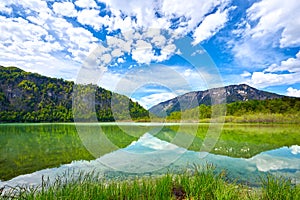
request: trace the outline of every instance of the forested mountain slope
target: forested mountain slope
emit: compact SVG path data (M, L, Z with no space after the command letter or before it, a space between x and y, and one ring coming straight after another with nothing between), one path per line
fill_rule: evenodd
M212 100L211 95L222 98L227 99L222 103L230 103L239 101L260 100L275 99L284 97L284 96L256 89L245 84L238 85L230 85L223 88L215 88L203 91L190 92L158 104L150 108L149 111L154 114L158 116L163 117L169 115L173 112L186 110L194 108L202 104L205 105L211 105Z
M72 100L74 82L68 81L61 79L51 78L34 73L26 72L16 67L6 67L0 66L0 122L68 122L73 121ZM120 120L128 120L129 116L127 115L128 111L121 110L112 112L111 105L111 98L117 99L118 104L124 106L128 106L130 117L135 120L146 120L150 117L148 111L138 104L129 99L126 96L113 93L110 91L94 85L80 85L82 91L92 90L94 92L95 96L94 106L96 115L99 121L112 121L116 118ZM87 121L92 117L86 115L84 116L80 116L82 121Z

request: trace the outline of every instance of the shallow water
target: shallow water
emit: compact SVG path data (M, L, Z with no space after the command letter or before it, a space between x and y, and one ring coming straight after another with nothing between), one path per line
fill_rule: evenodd
M192 169L194 164L204 165L209 162L216 166L217 171L226 170L229 179L255 186L259 180L259 177L267 173L289 177L295 182L300 182L300 159L299 132L294 126L240 126L225 125L211 153L195 151L195 149L199 149L204 140L203 133L208 129L207 125L201 125L195 129L194 124L186 125L179 130L178 124L169 124L162 127L157 125L141 124L137 127L131 124L124 124L120 125L112 124L101 125L103 132L107 138L114 143L114 148L99 152L103 155L93 159L94 152L90 152L85 149L85 145L96 150L104 144L97 145L94 133L98 126L83 124L87 132L84 138L78 136L74 125L66 124L54 124L34 125L23 124L25 125L1 125L1 168L2 176L5 177L5 168L14 175L0 181L0 188L6 185L14 186L19 185L40 185L43 178L49 177L50 181L54 181L57 176L73 176L80 172L85 173L95 172L107 177L114 178L150 174L154 175L164 173L168 171L178 171L190 168ZM188 137L193 137L187 151L185 147ZM182 142L173 140L177 134ZM196 135L192 134L196 129ZM16 167L10 170L9 167Z

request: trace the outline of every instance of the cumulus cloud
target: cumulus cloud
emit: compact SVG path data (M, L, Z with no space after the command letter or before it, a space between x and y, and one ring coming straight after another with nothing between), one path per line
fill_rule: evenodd
M0 25L2 33L0 37L1 61L1 65L14 65L30 71L38 72L45 75L65 78L70 79L74 78L81 63L85 58L97 40L89 31L81 27L75 27L61 16L74 16L76 13L68 12L74 9L74 4L53 4L53 11L48 7L46 2L30 0L30 1L16 1L7 2L6 5L18 4L18 8L27 9L27 13L36 12L36 15L28 15L23 12L21 17L15 18L7 16L0 16ZM67 8L62 9L62 5Z
M222 1L214 0L203 1L191 0L183 6L180 0L175 0L154 1L156 0L142 1L135 0L123 1L111 0L106 2L113 15L113 30L118 28L123 32L129 31L129 27L134 29L139 28L153 28L170 30L175 35L184 35L190 32L194 32L200 22L204 23L195 35L197 39L197 43L206 39L208 39L222 28L227 20L228 9L225 8L230 4L231 0L220 0ZM219 10L215 13L210 15L206 21L207 14L212 12L217 6ZM128 17L120 18L120 13L136 18L132 20ZM178 21L177 25L172 24L174 20ZM171 26L176 27L176 28L170 29ZM160 17L156 17L159 12Z
M268 67L264 70L260 72L253 72L251 77L249 81L251 85L261 87L265 87L272 86L281 85L285 84L290 85L297 83L300 83L300 51L296 54L296 58L289 58L286 60L281 61L280 65L274 64L273 64Z
M300 90L292 88L293 87L289 87L287 90L287 91L286 95L289 96L300 97Z
M177 48L176 47L174 44L167 44L160 47L161 46L155 47L154 44L149 41L149 42L142 39L138 39L140 40L136 40L132 47L131 53L132 55L132 59L133 59L139 63L142 64L148 64L153 61L161 62L162 61L167 60L170 56L174 54ZM155 54L154 48L159 48L160 49L160 53L159 55Z
M284 84L289 85L293 84L298 83L300 82L299 78L300 74L293 73L291 74L279 74L260 72L253 72L250 81L249 79L249 84L254 86L257 87L263 88L271 86L286 85Z
M142 63L149 64L151 61L154 55L154 53L152 49L152 45L149 43L143 40L137 40L135 46L135 47L132 51L132 58L138 62L138 63Z
M93 0L77 0L75 3L76 6L83 8L96 8L97 6L96 2Z
M93 0L77 0L73 2L56 2L49 4L43 1L32 0L24 1L11 0L6 2L0 2L0 10L7 13L16 12L20 9L26 10L26 12L20 12L20 18L14 18L6 16L1 16L1 28L4 32L1 35L1 44L6 50L4 51L6 58L12 58L14 54L18 53L25 58L24 55L36 53L47 53L46 57L52 57L58 59L66 58L75 63L82 63L86 57L92 51L99 39L94 36L85 26L89 26L98 32L106 30L111 33L117 30L121 32L117 39L110 39L115 38L114 34L106 38L112 57L118 57L122 56L126 53L139 63L149 63L153 61L164 61L178 51L173 43L174 37L183 36L187 33L194 32L198 25L202 23L202 28L197 29L195 36L198 42L207 39L218 31L223 27L225 21L214 23L212 27L203 27L210 22L216 22L223 16L227 16L228 12L227 6L230 4L231 0L210 0L202 2L195 0L188 2L185 6L181 6L182 2L169 0L161 1L152 0L148 1L129 0L120 2L116 0L102 1L107 7L100 6ZM167 37L159 31L153 30L166 29L171 36ZM208 15L208 20L206 14L213 12L216 7L218 12ZM146 30L151 27L153 29L142 33L137 33L142 30ZM202 31L205 32L205 37L201 36ZM144 41L142 49L140 41ZM114 52L113 48L121 48ZM110 60L106 55L106 63ZM113 42L117 42L119 44L112 45ZM156 48L160 53L154 52ZM68 17L73 17L72 22ZM120 63L124 60L119 59ZM106 12L110 14L102 14Z
M71 2L55 2L53 5L53 10L54 12L63 16L71 17L75 17L77 14L77 12L73 3Z
M296 73L300 72L300 51L296 54L296 58L290 58L281 62L281 64L279 65L274 64L269 67L263 71L268 72L276 72L287 71L291 73Z
M100 15L100 11L95 9L84 9L78 13L78 17L77 18L78 22L84 25L88 25L92 27L96 30L100 30L103 24L105 26L109 25L110 21L107 16L105 17L101 17Z

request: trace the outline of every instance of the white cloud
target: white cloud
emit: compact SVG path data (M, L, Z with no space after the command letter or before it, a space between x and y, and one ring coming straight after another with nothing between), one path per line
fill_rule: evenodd
M142 63L149 64L154 56L154 53L152 49L152 45L150 43L146 42L143 40L137 40L135 45L135 49L132 50L132 58L138 62L138 63Z
M219 1L215 0L200 1L196 0L191 0L187 2L186 3L185 1L183 6L181 0L166 0L162 2L161 9L162 13L165 15L168 20L170 20L177 17L182 18L180 19L179 28L175 31L180 34L184 34L194 30L197 26L198 24L204 20L205 20L205 15L206 15L214 10L213 9L219 6L219 9L223 10L230 2L229 0L223 0Z
M30 0L23 1L15 0L9 0L9 1L2 2L8 6L15 5L17 5L23 7L23 9L27 11L28 13L31 10L33 10L39 13L44 13L49 11L49 9L46 1Z
M300 51L296 54L296 58L290 58L281 62L281 64L279 65L274 64L269 67L263 71L268 72L276 72L287 71L291 73L296 72L300 73Z
M27 16L25 13L22 17L15 18L0 16L0 27L2 32L0 36L1 60L0 59L2 65L14 65L30 71L38 72L45 75L57 77L63 77L69 79L76 76L77 70L82 62L93 47L94 43L99 40L94 37L89 31L81 27L75 27L60 16L55 14L48 7L46 2L29 0L30 1L12 1L6 5L16 4L21 8L25 10L29 13L36 10L38 12L34 15ZM58 12L61 9L57 3L54 9Z
M195 0L189 1L185 6L181 6L182 2L164 1L158 1L154 0L146 1L133 0L120 2L115 0L105 1L108 6L105 10L111 12L110 16L100 16L100 7L92 0L78 0L74 2L54 2L51 8L45 1L31 0L21 1L13 0L0 3L0 9L7 13L21 9L25 12L19 12L20 17L16 18L0 16L0 27L1 31L0 38L0 61L2 65L16 65L26 70L40 73L45 75L70 79L74 79L79 68L94 49L99 41L90 31L81 25L91 26L96 31L100 31L104 28L109 31L122 30L118 37L107 36L107 45L98 55L102 55L97 63L106 64L114 60L122 64L125 60L124 54L129 54L136 61L142 64L154 61L164 61L177 51L176 47L173 43L172 32L170 28L172 20L180 18L176 32L184 34L193 31L201 21L205 20L205 15L210 12L217 6L222 13L230 0L210 0L203 2ZM171 76L166 69L161 69L152 73L157 77L153 81L171 85L175 91L187 91L189 81L179 79L184 77ZM104 83L109 89L113 89L120 80L121 74L116 74L104 78ZM119 88L115 89L126 94L133 91L131 85L136 86L133 82L134 78L128 78L124 87L128 87L125 92ZM153 47L160 49L160 55L154 54ZM163 33L158 29L169 29L170 33ZM149 75L143 74L142 80L149 80ZM69 21L68 17L76 17L76 21ZM194 75L190 74L189 80L193 80ZM156 17L156 13L161 14L160 18ZM76 7L83 8L77 12ZM141 34L141 29L147 30Z
M276 49L279 48L296 47L300 45L300 32L298 31L300 26L300 5L298 0L292 0L287 3L280 0L262 0L253 4L246 10L246 17L241 20L237 26L236 30L231 31L233 34L227 45L230 47L235 58L236 65L243 67L261 69L265 66L274 63L278 63L286 57L283 52Z
M12 8L7 6L7 5L4 4L4 2L0 2L0 11L8 14L11 14L12 10Z
M245 71L240 75L243 77L250 77L251 75L251 73L247 71Z
M298 159L294 159L281 157L276 157L266 154L260 154L248 160L251 162L255 163L259 171L266 172L273 170L290 169L298 169L300 166L299 160Z
M168 57L169 59L169 56L174 54L177 48L176 47L174 44L169 44L165 46L161 49L161 54L160 56L156 56L155 60L156 59L158 61L162 61L167 60Z
M176 49L175 45L171 43L167 43L165 36L161 35L161 30L153 29L148 29L145 31L132 31L117 35L118 36L106 36L106 44L104 44L105 50L98 53L97 54L98 57L101 57L103 53L110 53L112 57L111 61L115 61L126 53L130 55L133 60L140 64L149 64L153 61L158 61L158 62L166 60L175 53ZM154 48L160 49L160 54L155 54Z
M126 61L122 58L118 58L117 61L119 63L124 63Z
M3 16L0 16L0 22L1 32L0 38L2 42L10 43L13 45L18 45L14 42L18 42L33 41L42 37L42 36L46 36L48 33L46 30L39 26L36 26L30 23L26 20L22 18L7 18ZM22 44L17 44L20 45Z
M288 148L290 149L292 154L300 154L300 146L296 145L292 145L292 146Z
M122 39L115 37L109 36L105 37L107 38L107 44L109 48L111 48L120 49L121 51L129 53L131 51L131 47L133 40L129 40L125 41Z
M268 47L269 43L272 39L264 39L268 42L263 41L263 39L259 39L246 37L241 40L237 41L233 39L233 40L228 41L227 45L231 46L231 50L235 60L234 61L237 66L248 69L259 69L263 68L267 65L270 65L270 63L276 63L280 62L283 58L284 56L279 52L273 49ZM245 33L244 33L244 37L247 34Z
M113 57L117 57L116 58L121 56L125 54L119 49L113 49L113 51L111 53Z
M187 77L191 76L192 70L190 69L186 69L183 74L183 75Z
M53 5L53 10L54 12L63 16L71 17L75 17L77 14L77 12L73 3L69 2L55 2Z
M271 86L282 85L286 84L289 85L297 83L300 83L300 51L296 54L296 58L290 58L281 62L280 65L273 64L265 69L264 71L260 72L253 72L251 77L249 81L251 85L261 87L266 87ZM288 73L285 72L287 71Z
M257 72L253 72L251 78L248 83L251 85L253 85L255 87L264 88L270 86L285 85L289 85L293 84L298 83L300 82L299 78L300 76L300 74L294 74L296 73L290 74L277 74L271 73Z
M120 17L121 13L119 10L119 14L114 17L110 18L111 22L112 21L110 26L108 28L109 31L111 31L115 30L120 29L122 33L125 33L131 31L136 27L136 23L131 20L131 17L126 17L123 19Z
M181 149L177 146L173 144L159 139L148 133L147 133L140 137L138 141L131 144L131 146L138 145L144 146L148 148L150 148L154 150L184 150L182 149Z
M286 95L289 96L300 97L300 90L295 89L291 87L290 86L287 90L287 91Z
M78 70L81 66L79 64L72 61L73 60L67 59L61 60L56 58L49 54L24 55L19 55L10 53L10 52L3 51L0 53L0 57L2 57L1 61L1 65L6 66L16 66L21 68L27 71L34 72L47 76L54 77L63 77L68 80L73 79L76 77ZM0 44L0 48L3 49L3 48Z
M271 35L279 31L280 33L279 43L281 48L287 47L298 46L300 45L300 34L299 30L300 24L300 5L298 0L290 0L287 4L287 2L284 3L280 0L263 0L253 4L247 11L248 17L252 21L258 20L257 25L252 28L250 33L252 37L256 37L260 38L271 34Z
M226 22L228 21L228 9L227 9L223 11L218 10L215 13L208 15L196 29L193 35L194 38L193 45L195 45L202 42L203 41L208 39L217 33L220 29L224 27Z
M112 0L108 2L106 2L117 20L116 22L116 26L121 26L123 27L121 23L125 21L119 19L122 19L118 17L121 15L120 11L125 14L131 16L135 16L136 20L135 25L138 27L151 27L152 22L155 21L155 8L157 4L156 1L152 0L144 1L135 0L121 1L116 0ZM123 29L120 30L124 31Z
M97 6L96 2L93 0L77 0L75 3L76 6L83 8L96 8Z
M269 152L264 152L257 155L247 160L249 162L256 164L257 167L259 171L267 172L270 171L274 170L291 169L299 169L300 167L300 163L298 158L293 156L294 157L288 156L284 156L286 152L287 153L298 154L300 149L298 145L294 145L289 148L287 147L281 147L283 148L273 150Z
M84 9L78 13L78 17L77 18L78 22L84 25L88 25L92 26L95 30L101 30L99 29L103 26L101 25L109 25L109 20L107 20L107 17L102 17L98 14L100 14L100 11L95 9Z
M132 52L131 50L132 58L135 60L139 63L142 64L148 64L152 61L156 61L160 62L166 60L172 55L174 54L176 50L176 46L173 44L166 44L163 46L162 47L158 46L158 48L161 48L160 54L159 55L155 55L153 47L154 44L151 43L140 39L136 41L132 47Z
M70 53L71 53L73 59L78 62L82 62L86 57L91 50L95 47L94 44L99 40L93 36L92 33L85 29L81 27L75 27L64 19L62 18L58 18L50 15L45 21L46 25L46 30L54 35L55 39L56 40L62 45L60 46L64 46L64 50Z
M162 34L161 36L159 32L158 34L153 35L151 42L152 43L157 46L164 46L166 43L166 39Z
M124 1L111 0L106 2L113 15L112 20L114 21L112 30L119 28L122 33L139 28L153 28L169 30L173 35L184 35L187 33L194 31L199 23L206 19L206 15L211 12L217 7L219 9L213 21L212 19L214 15L210 16L211 20L204 23L206 24L213 23L213 27L206 27L205 31L210 32L210 36L222 28L224 19L225 16L227 22L227 14L228 10L225 9L231 1L229 0L211 0L203 1L191 0L187 2L182 7L182 1L178 0L171 0L157 1L153 0L145 1L134 0ZM179 20L178 24L175 30L170 28L170 27L175 19ZM124 19L120 18L121 13L129 16ZM130 16L134 17L136 19L131 21ZM156 17L156 13L159 13L160 17ZM210 38L207 35L203 40Z
M177 96L173 93L169 92L164 92L166 93L159 93L153 94L140 98L138 101L143 107L148 108L149 108L159 103L176 97Z

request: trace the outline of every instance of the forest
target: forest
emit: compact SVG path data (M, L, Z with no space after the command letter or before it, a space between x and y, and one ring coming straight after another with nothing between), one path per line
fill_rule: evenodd
M125 96L110 91L94 85L76 85L71 81L66 81L62 79L51 78L34 73L26 72L16 67L4 67L0 66L0 122L70 122L74 121L74 113L77 121L90 121L95 115L98 121L133 120L140 121L145 121L149 120L149 112L137 103ZM81 112L87 108L81 106L93 106L93 112ZM114 105L119 105L112 111L111 104L113 96ZM74 88L76 88L76 94L72 93ZM83 105L83 101L90 103ZM72 107L72 102L75 102L75 106ZM86 99L91 97L92 95L93 99Z

